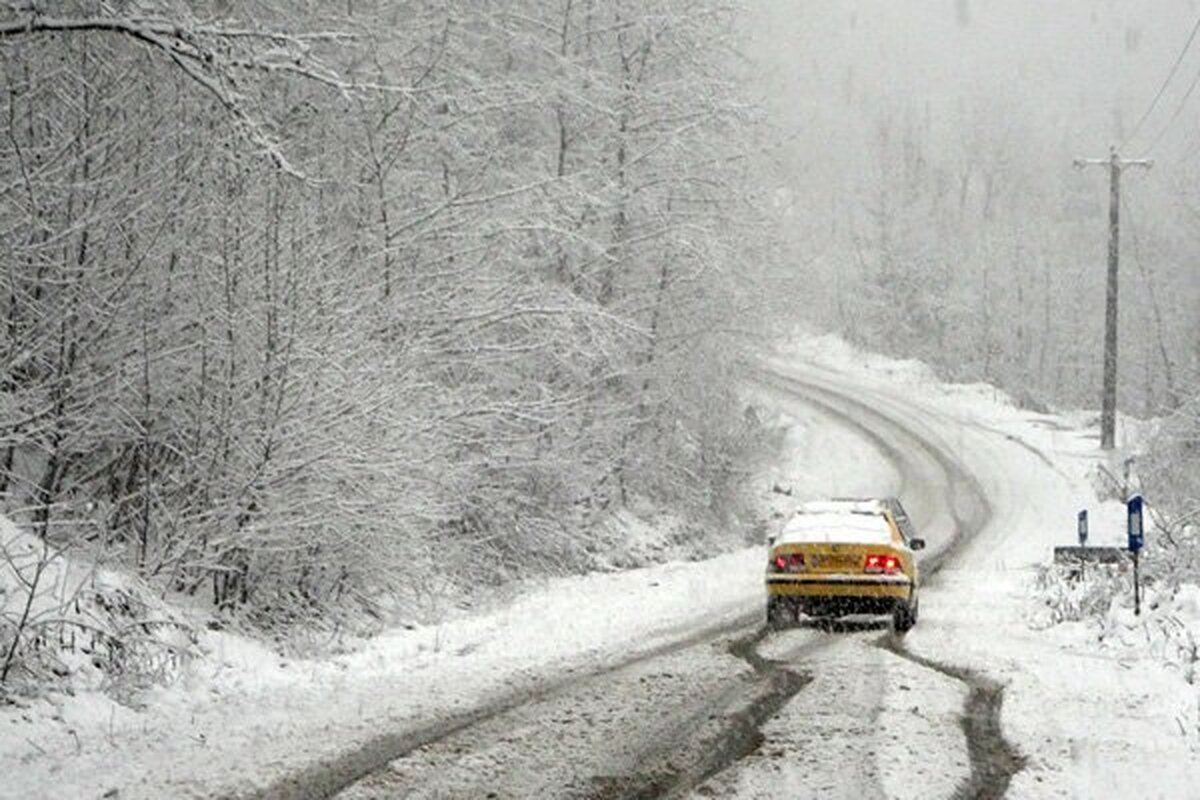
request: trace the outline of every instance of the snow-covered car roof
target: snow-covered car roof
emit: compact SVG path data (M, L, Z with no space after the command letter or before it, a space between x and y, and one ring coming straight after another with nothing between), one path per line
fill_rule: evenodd
M885 500L874 498L866 499L849 498L806 502L797 509L797 514L883 514L888 510Z
M789 520L774 544L833 543L890 545L893 541L893 534L888 519L879 512L866 513L841 511L836 513L820 513L808 512L796 515Z

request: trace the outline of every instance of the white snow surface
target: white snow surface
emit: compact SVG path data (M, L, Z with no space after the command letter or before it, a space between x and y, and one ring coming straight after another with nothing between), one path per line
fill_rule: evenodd
M866 514L838 513L803 513L792 517L785 525L775 544L837 543L873 545L891 545L892 534L887 520L881 516Z
M807 662L814 680L761 729L766 741L752 755L710 779L687 796L689 800L717 797L741 800L770 800L781 797L816 798L891 798L895 800L923 800L951 797L970 769L966 742L961 732L960 717L967 692L964 684L918 666L868 642L880 635L875 630L866 641L852 635L814 654ZM760 648L764 657L787 659L789 647L802 646L809 631L792 630L773 637Z
M508 603L439 625L389 631L355 653L319 660L283 658L258 643L226 633L202 632L196 657L175 684L140 695L131 707L92 690L0 707L0 798L98 797L115 788L122 799L243 795L319 758L341 753L384 731L400 731L483 704L518 687L566 677L762 609L765 548L753 547L703 561L545 581ZM1167 649L1155 632L1169 620L1200 641L1200 590L1190 586L1169 596L1148 597L1149 611L1138 619L1122 603L1098 623L1049 624L1033 590L1036 567L1049 561L1053 545L1072 543L1076 511L1091 509L1093 544L1120 544L1124 516L1120 504L1096 502L1086 474L1102 458L1088 414L1039 415L1018 409L991 386L940 384L923 365L862 354L835 338L805 336L769 360L773 368L852 389L940 445L973 471L992 503L992 522L922 590L921 623L905 639L909 650L930 660L971 669L1004 683L1003 731L1028 760L1008 789L1010 798L1175 798L1195 796L1200 780L1200 705L1193 656ZM785 461L759 479L795 492L771 496L783 505L829 496L860 496L898 489L895 471L861 440L808 418L792 417ZM882 685L882 719L903 718L913 727L927 766L942 760L964 770L965 749L953 726L953 709L961 706L962 686L947 680L948 689L928 699L922 725L903 686ZM876 746L873 787L889 797L942 796L953 787L932 782L926 795L902 775L923 781L895 741ZM801 691L797 707L771 722L770 737L786 736L789 719L801 727L815 693ZM905 662L892 668L899 674L921 669ZM843 680L837 671L820 674L829 682Z
M936 380L926 365L862 353L835 337L801 337L770 362L779 370L821 378L844 389L857 390L877 408L894 414L954 455L978 478L993 509L990 524L922 590L921 623L906 636L906 648L931 660L972 669L1006 685L1001 725L1028 761L1009 786L1008 798L1195 798L1200 781L1200 698L1194 649L1188 654L1169 642L1200 642L1200 613L1195 586L1185 587L1166 598L1147 597L1145 614L1134 618L1131 597L1122 597L1102 620L1051 625L1033 589L1037 567L1050 563L1055 545L1075 544L1075 516L1080 509L1090 509L1092 545L1125 546L1125 509L1122 503L1097 501L1089 476L1096 464L1105 464L1118 475L1123 452L1107 455L1100 450L1094 412L1039 414L1018 409L1002 392L988 385L948 385ZM1117 442L1132 445L1136 423L1120 419Z

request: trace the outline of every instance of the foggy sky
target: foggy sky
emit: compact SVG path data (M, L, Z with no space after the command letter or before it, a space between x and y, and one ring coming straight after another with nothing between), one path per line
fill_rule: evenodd
M1026 166L1042 169L1068 167L1073 156L1101 156L1122 139L1144 111L1182 47L1200 9L1194 0L789 0L754 3L755 49L774 121L796 140L795 158L808 176L846 176L862 160L880 116L920 126L932 144L955 149L981 125L990 129L1017 126L1039 144ZM1123 154L1137 157L1167 124L1200 67L1200 46L1194 46L1158 108ZM1181 161L1200 146L1200 88L1152 155L1161 162Z

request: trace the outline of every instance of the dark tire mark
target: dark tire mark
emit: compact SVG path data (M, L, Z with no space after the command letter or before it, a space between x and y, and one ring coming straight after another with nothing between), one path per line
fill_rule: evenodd
M749 664L754 671L756 686L749 702L723 715L721 728L717 734L696 742L676 743L666 752L659 750L643 756L627 775L602 777L595 780L595 790L588 795L589 800L646 800L679 796L756 751L765 740L760 728L812 680L811 676L788 669L780 662L762 657L757 651L757 646L769 632L769 628L761 627L753 633L735 640L728 645L729 652ZM693 750L698 756L688 763L677 755L680 750ZM805 650L825 646L828 642L813 642Z
M939 570L957 556L963 543L982 531L993 513L980 483L947 452L876 410L863 401L771 371L758 373L780 388L792 392L860 430L899 465L905 458L894 446L880 441L881 437L864 427L860 421L864 417L879 420L887 427L901 430L943 470L951 484L949 498L955 532L949 544L936 555L920 562L925 584L934 583ZM1000 719L1004 688L999 682L972 670L927 659L906 649L900 636L894 633L880 640L881 645L898 656L964 683L969 690L961 720L971 763L971 775L955 794L955 800L992 800L1003 797L1013 776L1024 768L1025 759L1003 735ZM1019 440L1014 440L1044 459L1044 455ZM846 413L845 406L854 406L857 419Z
M965 782L959 786L953 796L954 800L998 800L1004 796L1013 776L1024 768L1026 760L1003 736L1000 717L1004 696L1004 688L1002 684L975 671L934 661L907 651L898 637L888 636L878 641L879 646L906 660L964 683L969 691L960 723L967 741L971 772Z
M281 777L263 789L227 796L228 800L327 800L360 780L418 749L438 742L527 704L552 697L577 687L581 682L624 669L749 628L759 622L760 614L756 612L730 622L710 627L599 668L559 675L550 680L539 680L481 707L449 717L434 724L403 732L381 734L349 751L313 763L300 770Z

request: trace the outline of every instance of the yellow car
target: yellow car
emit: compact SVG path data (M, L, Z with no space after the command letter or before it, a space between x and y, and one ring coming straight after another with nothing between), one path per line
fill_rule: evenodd
M914 552L925 547L925 542L913 534L911 522L896 497L873 500L845 500L805 504L787 522L778 536L772 540L766 576L768 623L776 627L797 619L801 613L822 618L850 614L891 614L896 631L909 631L917 622L919 578Z

